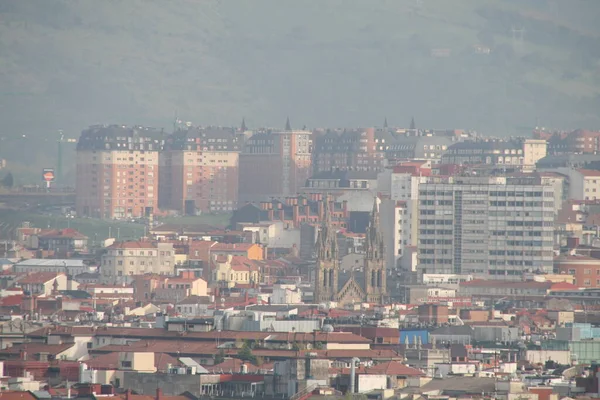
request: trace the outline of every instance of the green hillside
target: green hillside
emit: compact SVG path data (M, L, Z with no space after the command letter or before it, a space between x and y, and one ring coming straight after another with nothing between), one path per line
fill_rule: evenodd
M294 126L361 126L381 124L385 115L391 124L406 125L414 114L418 126L463 128L504 135L520 134L536 124L561 128L600 127L600 28L595 18L600 14L600 2L593 0L219 0L204 1L184 0L1 0L0 5L0 137L0 155L24 170L48 166L56 160L55 130L62 129L67 137L76 137L83 127L96 123L135 123L169 128L175 115L198 124L235 125L245 116L248 126L283 125L288 114ZM490 54L476 54L473 48L478 44L491 48ZM433 49L445 49L447 57L432 57ZM23 172L22 180L37 179L39 174ZM14 138L23 134L28 138L18 141Z

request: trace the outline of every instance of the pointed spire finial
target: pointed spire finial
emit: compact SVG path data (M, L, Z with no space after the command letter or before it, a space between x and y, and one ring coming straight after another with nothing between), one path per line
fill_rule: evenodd
M287 131L291 131L292 130L289 117L288 115L286 122L285 130Z
M384 122L383 126L384 128L388 128L388 124L387 117L384 118Z
M412 130L416 129L415 121L414 119L414 115L411 119L410 128Z
M245 117L243 117L241 125L241 131L243 132L247 131L247 127L245 123Z

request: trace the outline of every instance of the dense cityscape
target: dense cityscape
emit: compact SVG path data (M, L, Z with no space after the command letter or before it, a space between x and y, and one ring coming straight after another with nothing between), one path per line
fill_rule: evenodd
M143 228L143 235L123 240L117 227L104 239L90 237L72 227L37 226L27 220L5 233L0 250L1 370L2 398L94 398L195 400L204 397L236 398L247 397L298 399L350 396L373 399L525 398L535 400L597 397L600 342L600 132L587 130L557 131L536 128L529 137L495 138L459 129L420 129L413 118L406 128L390 127L339 129L294 129L289 117L283 129L250 129L244 121L235 128L175 124L171 132L138 126L96 125L83 130L77 141L75 193L64 194L53 167L43 170L45 186L31 193L4 180L3 205L17 214L24 208L21 195L48 202L28 209L55 207L67 221L129 221ZM223 224L212 224L208 218L224 218Z

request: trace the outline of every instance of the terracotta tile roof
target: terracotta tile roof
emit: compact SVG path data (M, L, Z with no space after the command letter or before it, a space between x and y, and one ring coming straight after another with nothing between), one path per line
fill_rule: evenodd
M1 392L0 393L0 400L37 400L37 398L34 394L29 391L3 391Z
M577 171L583 175L587 177L587 176L592 177L600 177L600 171L596 170L584 169L578 169Z
M63 273L49 272L40 272L29 274L18 280L18 284L41 284L55 279L59 275L64 275Z
M57 355L69 349L75 345L74 343L69 344L51 345L46 344L42 343L26 343L17 345L0 350L0 355L7 356L14 356L20 354L21 350L25 351L28 355L32 355L42 353L47 353L51 355Z
M99 369L104 370L119 369L119 352L111 352L113 353L101 354L85 362L90 369ZM154 352L154 365L158 371L165 371L168 364L175 366L180 366L181 364L176 358L164 353L158 353Z
M44 230L39 233L37 237L50 238L60 238L81 239L87 239L88 237L84 235L75 229L71 228L61 229Z
M0 299L0 306L5 307L10 307L21 306L23 297L23 295L12 295L14 296L9 296L1 298Z
M253 247L257 245L253 243L218 243L212 247L213 252L214 251L219 251L223 252L230 251L246 251Z

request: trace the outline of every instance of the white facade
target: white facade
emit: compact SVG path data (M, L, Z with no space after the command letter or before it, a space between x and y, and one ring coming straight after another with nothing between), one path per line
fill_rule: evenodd
M529 172L535 170L535 163L542 158L546 157L547 153L547 140L531 139L526 139L523 143L523 171Z
M554 226L555 210L553 187L543 185L535 178L431 177L427 182L420 184L419 205L419 271L423 274L465 274L487 279L520 280L523 273L528 270L553 271Z
M273 292L271 296L271 304L302 304L302 294L301 290L292 284L275 284L273 287Z
M576 200L595 200L600 199L600 171L583 170L579 170L571 168L560 168L556 170L568 176L569 180L569 189L568 198Z
M258 241L261 245L273 248L292 248L294 245L299 246L300 240L300 229L294 228L290 226L282 221L265 222L267 221L254 224L250 223L242 223L242 231L253 232L257 237Z
M173 275L175 270L175 253L172 243L165 243L135 242L139 244L135 246L116 244L108 248L106 252L101 258L101 275L103 283L113 284L130 283L133 275L141 275L149 273L164 275Z
M381 192L384 194L380 209L382 228L386 241L386 261L389 267L399 267L401 258L406 254L406 247L417 246L419 232L418 227L419 187L422 182L426 182L427 177L417 176L406 172L396 173L391 169L387 169L378 175L378 187L385 189Z

